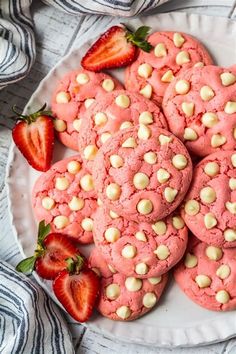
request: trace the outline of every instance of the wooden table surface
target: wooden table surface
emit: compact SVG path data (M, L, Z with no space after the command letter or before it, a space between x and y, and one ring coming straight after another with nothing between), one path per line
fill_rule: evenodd
M11 108L14 103L23 108L41 80L56 63L66 54L72 49L77 47L93 33L113 24L115 20L112 17L98 16L93 15L81 17L68 15L35 0L32 6L32 13L35 24L35 30L37 46L37 56L36 61L29 75L21 81L6 88L0 92L0 226L0 244L8 244L9 248L0 248L0 259L7 261L14 265L21 259L18 248L13 239L8 215L6 190L4 178L9 148L11 141L11 129L14 122L8 118L12 115ZM81 325L74 324L66 317L67 321L72 333L76 353L96 353L103 354L118 353L123 354L130 353L145 354L149 353L166 354L170 353L183 354L224 354L236 354L236 340L232 339L225 342L199 348L177 349L152 348L144 346L124 343L92 332ZM178 10L209 15L230 17L236 21L235 0L173 0L159 7L158 12L164 12Z

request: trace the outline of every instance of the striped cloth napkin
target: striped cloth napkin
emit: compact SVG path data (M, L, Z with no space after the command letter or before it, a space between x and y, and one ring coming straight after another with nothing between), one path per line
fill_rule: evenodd
M63 354L72 354L74 351L70 335L66 325L57 307L41 289L25 276L18 273L13 268L3 261L0 261L0 354L7 354L13 353L22 354Z
M23 78L29 71L34 62L36 54L34 33L33 28L33 24L30 12L30 6L33 0L0 0L0 89ZM115 16L121 16L125 17L134 16L152 9L169 0L91 0L43 0L46 4L54 6L70 14L105 14Z

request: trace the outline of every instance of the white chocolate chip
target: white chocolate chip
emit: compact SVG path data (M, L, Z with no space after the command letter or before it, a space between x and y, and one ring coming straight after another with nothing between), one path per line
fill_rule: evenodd
M85 100L84 104L86 109L88 109L95 101L95 99L91 98L89 98Z
M151 308L156 304L157 300L156 295L154 293L148 292L150 293L146 293L143 298L143 305L147 308Z
M69 180L65 177L57 177L56 180L55 184L55 188L62 191L66 190L69 186L70 184Z
M90 218L84 218L81 223L81 227L82 227L84 231L90 232L93 231L93 220Z
M124 108L128 108L130 105L130 99L127 95L123 94L119 95L118 95L115 100L115 102L119 107Z
M224 237L226 241L231 242L235 241L236 239L236 230L228 228L228 230L227 228L224 232Z
M225 279L230 275L231 271L230 267L228 265L224 264L223 264L217 269L216 274L219 278L223 280L224 279Z
M185 140L194 141L198 139L198 136L195 130L191 128L187 127L188 128L185 128L184 132L184 136L183 136Z
M178 230L182 229L183 227L184 229L185 224L184 220L179 216L174 216L172 219L172 223L174 228Z
M195 200L188 200L186 203L184 208L187 215L192 216L196 215L196 213L197 215L200 209L200 206L198 202Z
M179 154L175 155L172 159L172 162L173 166L179 170L181 170L185 168L187 166L188 162L187 158L185 156L181 154Z
M179 80L175 85L175 90L177 94L179 94L183 95L188 93L190 89L190 83L186 80Z
M150 77L152 73L153 69L151 65L147 63L145 63L141 64L138 68L138 74L139 76L144 78L146 79Z
M172 136L168 136L161 134L160 134L158 138L160 145L164 145L169 143L173 140Z
M187 117L189 117L193 116L195 107L195 104L191 102L183 102L181 106L182 108L182 110Z
M125 282L125 286L128 291L133 292L139 291L142 287L142 280L134 277L130 277L126 278Z
M217 114L210 112L206 112L208 113L203 114L201 120L204 126L208 128L212 128L214 126L219 122L219 118L218 118Z
M141 231L137 231L139 232L136 232L135 236L137 240L144 242L147 242L147 239L145 233Z
M54 122L53 122L55 130L58 132L63 132L67 129L67 125L65 121L58 119L54 119Z
M120 130L125 129L127 129L134 126L133 125L130 121L124 121L120 126L119 130L120 128Z
M95 267L94 267L92 268L91 268L93 272L95 272L98 277L101 277L101 273L99 269Z
M236 141L236 128L233 128L233 136Z
M113 211L111 210L110 210L109 214L112 219L115 219L119 217L119 215Z
M225 106L224 109L225 113L230 114L236 113L236 101L228 101Z
M111 166L115 168L119 168L123 166L124 163L122 158L118 155L115 154L110 156L110 160Z
M85 204L83 199L81 198L79 198L75 196L73 196L71 200L68 204L69 208L73 211L77 211L82 209L84 207L84 203Z
M148 84L145 86L139 91L141 95L142 95L146 98L150 99L152 95L152 90L153 90L151 85L149 84Z
M101 143L103 144L112 137L111 133L107 132L103 133L102 133L100 137Z
M157 178L158 182L162 184L163 183L164 183L169 180L170 176L169 172L162 168L160 168L157 172Z
M172 203L175 199L176 195L177 197L178 191L179 190L170 187L166 187L164 191L164 196L165 198L168 203Z
M96 155L98 151L98 148L94 145L89 145L87 146L86 146L83 152L84 156L85 159L88 160L94 160Z
M139 123L142 124L148 125L149 124L153 123L153 116L151 112L145 111L143 112L139 115Z
M236 178L230 178L229 182L229 186L231 190L235 190L236 188Z
M103 204L102 200L99 198L97 198L97 202L98 206L102 206Z
M175 77L172 70L169 70L165 72L161 78L161 81L167 83L169 83L174 80Z
M236 213L236 202L226 202L225 205L227 210L231 213L235 215Z
M211 138L211 146L214 148L221 146L225 144L227 140L226 137L220 134L214 134Z
M69 102L71 98L69 93L62 91L58 93L57 92L56 99L56 103L61 104L67 103Z
M215 190L211 187L205 187L201 189L200 194L200 198L203 203L208 203L206 204L214 202L216 199L216 194Z
M77 161L73 160L71 161L67 164L67 168L68 172L75 175L76 174L81 170L81 164Z
M121 253L123 257L127 259L131 259L135 257L137 253L137 250L135 246L131 245L127 245L122 249Z
M186 268L190 268L190 269L195 267L198 263L198 260L196 256L190 253L187 253L185 259L184 264Z
M157 154L153 152L148 152L144 154L144 161L148 163L149 164L155 164L157 161Z
M90 191L94 189L94 185L92 176L89 174L87 174L83 176L80 180L80 185L83 190L88 192L89 191Z
M178 48L180 48L183 44L185 42L185 38L179 33L174 33L173 38L174 45Z
M135 272L140 275L144 275L147 274L149 269L146 263L138 263L135 267Z
M217 175L219 173L220 169L219 165L215 162L210 162L206 164L204 168L204 171L208 176L213 177Z
M167 226L165 222L163 221L158 221L154 224L152 224L152 228L157 235L163 235L165 234L167 230Z
M110 92L114 90L115 86L114 81L111 79L105 79L102 84L103 89L108 92Z
M118 184L114 183L111 183L111 184L107 186L106 190L106 194L108 198L109 199L113 201L118 200L120 196L121 192L121 188Z
M129 318L131 314L131 311L129 307L127 306L122 306L118 308L117 308L116 312L117 316L124 320Z
M211 229L217 225L217 220L214 215L215 214L209 213L207 213L204 217L204 222L205 226L207 229Z
M211 100L215 95L215 94L211 87L207 86L206 84L205 86L201 87L200 92L200 98L201 96L202 100L207 101Z
M77 75L76 80L78 84L83 85L89 82L90 80L89 76L85 73L81 73Z
M69 219L65 216L61 215L60 216L56 216L53 221L53 222L57 229L61 229L66 227L66 225L67 227L69 223Z
M53 209L55 205L55 203L54 199L53 199L49 197L45 197L41 200L43 201L41 202L44 209L49 210Z
M119 229L118 229L114 227L111 227L106 230L104 235L106 240L111 243L116 242L120 237L120 233Z
M186 51L180 51L176 56L176 63L179 65L183 65L183 64L191 62L190 61L190 56L188 52Z
M236 76L233 74L229 72L225 72L220 75L221 81L223 86L229 86L235 83L236 81Z
M153 209L153 205L151 201L147 199L142 199L138 202L137 207L137 209L140 214L145 215L149 214L151 213Z
M148 278L148 281L151 283L149 284L155 285L159 284L162 280L162 276L158 276L160 277L152 277Z
M236 153L232 155L231 158L231 162L234 168L235 167L236 167Z
M120 288L118 284L113 283L111 284L110 284L106 287L105 292L107 298L111 300L116 300L120 295Z
M165 245L159 245L155 251L154 252L158 258L158 259L163 260L164 260L168 258L170 254L169 248Z
M95 125L100 126L104 125L105 124L106 124L108 119L106 114L102 112L97 112L94 117L94 119Z
M137 135L138 135L138 138L142 140L148 140L151 136L151 129L147 126L143 124L140 124Z
M197 62L196 65L195 63L193 67L204 67L204 63L200 61L201 62Z
M140 190L145 189L149 184L149 177L145 174L140 172L135 174L133 179L133 183L136 188Z
M222 303L220 304L225 304L229 302L230 300L230 296L228 292L224 290L219 290L221 291L218 291L215 297L217 302Z
M155 46L154 51L154 55L157 57L165 57L167 55L167 51L165 46L164 43L159 43Z
M205 252L207 257L211 260L217 261L221 259L223 255L222 249L218 247L213 246L209 246L207 247Z
M211 282L211 281L210 277L209 277L205 275L199 274L201 275L197 275L195 278L195 281L198 285L200 288L205 288L210 286Z
M81 123L81 119L75 119L72 124L74 129L78 132L80 131Z
M117 273L117 271L113 268L115 267L113 267L109 264L107 264L107 265L109 269L113 274Z
M129 148L136 148L137 146L137 144L135 138L131 137L130 137L124 141L122 145L122 147Z

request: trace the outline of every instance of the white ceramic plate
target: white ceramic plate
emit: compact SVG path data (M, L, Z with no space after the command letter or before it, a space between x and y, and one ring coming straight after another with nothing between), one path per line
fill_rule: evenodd
M221 341L236 335L236 312L221 313L211 312L196 305L183 294L172 281L156 309L142 318L132 322L115 322L96 314L86 325L93 330L108 335L117 337L121 340L154 346L191 346ZM128 22L135 26L145 24L151 26L153 30L170 30L187 32L199 38L207 47L219 65L229 66L236 63L236 23L223 18L219 18L180 13L173 13L146 17ZM23 257L32 255L36 239L36 225L31 206L31 192L33 184L39 174L28 165L13 144L10 151L7 175L8 197L13 231ZM27 105L27 109L32 110L39 107L45 102L50 102L51 94L55 84L67 71L77 68L81 58L94 39L92 38L88 42L65 57L54 67L40 84ZM65 148L58 143L55 148L55 161L67 156L75 153ZM35 274L36 279L43 288L54 298L50 286L50 282L42 280ZM113 74L122 80L122 71L117 71Z

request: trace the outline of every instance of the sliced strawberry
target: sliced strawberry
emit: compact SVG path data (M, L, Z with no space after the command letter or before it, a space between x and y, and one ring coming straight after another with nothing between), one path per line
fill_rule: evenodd
M88 269L83 269L77 274L71 274L66 270L60 273L54 281L53 284L53 289L56 296L61 303L70 315L76 320L80 322L84 322L88 320L92 313L93 308L97 297L99 292L99 278L92 270Z
M48 111L44 111L45 105L41 110L29 115L24 115L20 114L14 110L18 115L17 119L19 120L13 129L12 133L13 139L16 145L31 166L37 170L42 171L47 171L51 164L53 152L54 138L54 131L53 122L51 118Z
M95 42L82 59L81 63L82 67L88 70L97 72L106 69L126 66L131 63L135 59L137 52L137 47L138 47L145 51L150 51L152 47L145 39L150 29L149 27L145 26L140 27L134 34L126 28L127 27L123 26L114 26L109 29Z

